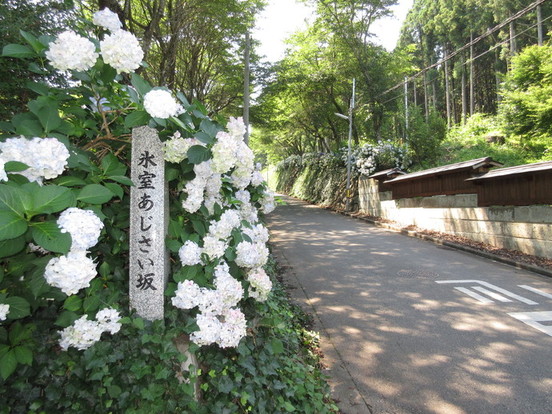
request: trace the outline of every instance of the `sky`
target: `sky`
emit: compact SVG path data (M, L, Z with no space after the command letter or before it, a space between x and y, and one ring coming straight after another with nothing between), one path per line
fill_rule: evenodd
M277 61L283 57L286 47L283 41L294 32L305 27L305 19L312 19L312 10L305 5L294 0L269 0L269 4L261 15L258 20L256 29L253 33L253 37L261 41L262 45L258 51L261 55L265 55L269 61ZM390 51L395 47L399 34L402 23L408 11L412 7L413 0L399 0L399 4L392 8L395 16L376 21L372 27L372 31L377 35L376 43L380 44Z

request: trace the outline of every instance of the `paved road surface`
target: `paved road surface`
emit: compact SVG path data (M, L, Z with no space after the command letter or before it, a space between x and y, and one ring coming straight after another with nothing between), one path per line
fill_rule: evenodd
M268 219L276 255L291 267L287 276L295 298L314 312L331 378L331 385L344 413L427 413L460 414L552 413L552 279L396 233L286 197L288 205L278 207Z

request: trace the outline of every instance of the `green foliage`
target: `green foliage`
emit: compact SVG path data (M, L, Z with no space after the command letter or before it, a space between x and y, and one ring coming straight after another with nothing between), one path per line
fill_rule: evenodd
M507 133L518 137L523 147L532 153L535 158L540 158L544 156L550 157L552 148L552 46L549 44L544 46L532 46L525 49L512 59L512 67L505 80L503 88L503 100L500 106L500 113L503 119Z
M176 310L170 302L178 281L192 280L202 287L212 287L215 261L207 260L204 266L179 266L178 249L187 240L199 241L205 235L212 220L220 218L223 208L217 203L211 212L204 206L194 213L182 212L182 188L195 176L194 165L209 159L216 134L224 127L208 117L206 108L197 101L190 104L182 94L177 94L184 108L183 114L165 119L152 118L144 111L143 96L152 87L138 75L131 76L132 89L124 84L121 76L100 59L86 72L71 72L71 87L59 88L46 83L29 85L39 95L26 105L26 110L2 125L2 139L18 134L34 137L55 137L66 146L71 154L63 174L40 185L21 175L28 167L20 162L6 162L7 181L0 186L0 305L10 305L6 319L0 322L0 413L74 412L123 413L184 412L204 414L219 412L296 412L315 413L336 412L316 358L301 347L311 336L299 326L295 310L288 305L281 291L262 303L245 296L241 304L250 321L250 335L243 338L238 349L222 349L215 345L201 349L189 341L189 335L197 330L196 311ZM131 126L147 124L156 129L164 141L178 132L184 138L194 137L208 146L192 146L183 161L168 166L171 220L168 241L174 273L166 291L166 316L164 321L147 322L128 311L129 187L133 184L127 176ZM92 210L104 224L99 242L87 252L94 258L98 273L88 286L69 296L45 282L44 274L47 263L70 250L71 238L60 230L56 222L60 213L71 206ZM123 315L121 332L103 337L84 351L59 347L60 330L69 327L80 317L90 318L106 307L117 308ZM24 33L25 47L4 47L4 55L43 59L47 40ZM236 245L248 236L234 228L225 257L234 276L248 289L245 270L235 265ZM229 178L224 177L220 204L229 205L240 203L235 197L236 189ZM257 210L265 194L266 184L247 187ZM176 347L181 342L188 343L189 356L199 358L198 366L183 370L187 356ZM198 386L203 392L203 398L195 392ZM267 271L274 273L272 264Z
M443 140L444 140L447 128L445 120L435 112L431 111L427 120L423 116L419 107L415 107L410 110L409 119L409 128L407 134L407 141L412 153L413 162L419 167L425 168L435 163L439 155L439 149Z
M459 125L450 129L440 149L440 155L435 165L441 165L469 160L488 156L508 166L518 165L533 161L526 152L521 148L512 140L506 137L502 124L499 122L498 117L481 114L475 114L468 119L464 125Z

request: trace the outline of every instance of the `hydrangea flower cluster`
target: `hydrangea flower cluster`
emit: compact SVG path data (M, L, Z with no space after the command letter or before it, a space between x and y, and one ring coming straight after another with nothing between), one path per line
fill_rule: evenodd
M199 330L191 334L191 340L199 345L208 345L216 343L223 348L237 346L246 333L246 320L243 312L235 307L243 297L244 291L241 283L230 274L228 264L223 262L214 269L214 283L215 289L203 288L198 286L195 282L188 280L179 283L176 293L172 300L173 305L182 309L191 309L198 307L200 312L196 318Z
M111 308L105 308L97 313L96 320L88 320L87 315L83 315L80 319L76 320L74 324L60 331L61 335L60 345L63 350L67 350L71 346L81 350L85 350L101 339L102 333L107 332L113 334L118 332L121 328L119 312Z
M179 163L186 159L188 151L192 146L197 145L201 145L201 142L195 138L182 138L180 132L176 132L169 140L165 141L163 145L164 157L165 161L173 163Z
M272 282L262 267L267 263L269 252L266 246L269 236L268 230L259 221L257 210L247 186L258 187L264 182L259 167L255 168L252 152L243 141L245 127L241 118L231 118L227 126L228 132L218 131L215 142L211 148L212 159L194 166L195 177L186 183L183 190L186 196L182 207L192 214L204 205L212 215L215 201L223 208L218 217L209 222L208 232L198 241L187 240L178 252L182 266L216 265L213 276L214 289L200 286L192 280L181 281L172 300L174 306L183 309L198 309L196 320L199 330L191 335L191 340L200 345L217 344L221 347L237 346L240 340L246 333L247 320L237 305L244 296L244 283L248 290L248 297L265 302L272 288ZM185 159L187 150L191 146L179 136L173 136L165 146L165 157L177 161ZM274 207L274 199L271 194L265 193L255 198L265 212L270 212ZM235 189L231 201L220 195L223 180ZM239 272L234 277L230 272L230 268L224 259L235 248L235 263L240 269L233 267L231 272Z
M0 321L6 320L7 316L9 312L10 305L8 304L0 304Z
M107 8L105 8L95 13L94 13L92 22L96 25L104 28L112 32L114 32L122 28L122 24L117 14L113 12Z
M50 43L49 50L45 53L47 58L54 68L62 71L69 70L84 71L92 67L95 63L99 55L96 51L95 45L89 40L69 30L61 33L54 42Z
M4 142L0 142L0 157L1 163L0 180L7 180L7 176L3 167L4 163L10 161L17 161L25 164L30 168L17 173L26 177L32 182L36 182L42 185L43 179L52 179L62 174L66 167L69 156L69 152L65 146L55 138L40 138L36 137L29 140L23 137L19 138L9 138Z
M118 73L127 72L132 72L140 66L144 55L137 38L131 33L121 29L122 25L116 14L107 9L94 14L93 22L97 25L112 31L100 43L100 51L104 61L116 69ZM54 68L64 71L69 70L85 71L91 68L95 63L100 54L96 51L96 47L93 42L69 30L60 34L55 41L50 43L46 56Z
M177 116L183 112L183 107L172 97L171 93L163 89L153 89L144 95L144 105L145 109L152 117L164 119Z
M76 208L68 208L61 214L57 221L62 233L69 232L72 239L71 251L82 250L86 251L97 244L101 231L104 226L102 222L99 218L93 211Z
M116 69L118 73L129 73L139 68L144 56L143 50L141 48L138 39L132 33L122 30L119 30L106 37L100 42L100 49L104 62Z
M57 223L62 232L67 232L71 235L72 243L70 251L66 255L54 258L49 261L46 267L44 276L48 284L62 290L65 294L70 295L76 294L80 290L89 286L91 281L97 274L96 265L92 259L87 256L88 254L87 250L97 244L101 231L104 226L100 219L92 211L75 208L69 208L64 211L58 219Z

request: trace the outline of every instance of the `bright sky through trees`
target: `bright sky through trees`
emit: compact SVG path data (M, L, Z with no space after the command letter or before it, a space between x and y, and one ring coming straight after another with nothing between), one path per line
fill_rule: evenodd
M268 61L275 61L282 58L286 47L284 41L289 35L305 26L305 19L312 19L312 9L302 3L299 3L295 0L270 0L269 4L258 19L254 37L262 42L259 52L267 57ZM395 16L379 20L373 25L373 31L379 38L375 41L382 45L388 50L392 50L395 46L398 38L401 25L405 18L408 11L412 6L413 0L399 0L399 4L392 8Z

